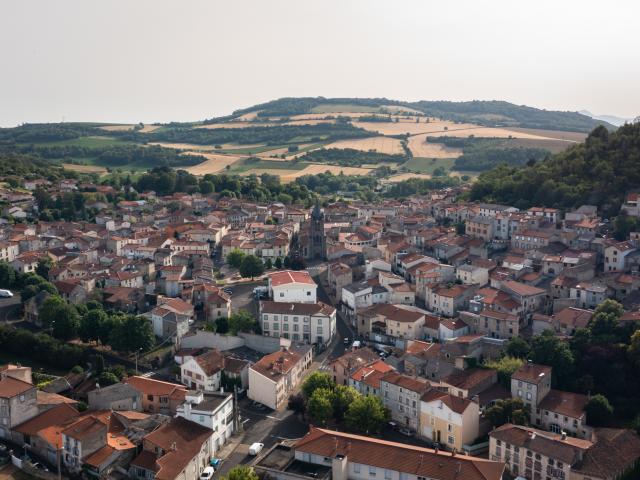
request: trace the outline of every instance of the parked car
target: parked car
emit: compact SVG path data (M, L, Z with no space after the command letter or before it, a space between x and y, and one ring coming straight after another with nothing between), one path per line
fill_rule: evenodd
M345 337L343 341L344 343L344 345L349 345L350 341L351 340L347 337Z
M265 444L256 442L252 444L249 448L249 454L254 456L258 455L263 448Z
M202 472L200 475L200 480L210 480L215 472L215 468L211 466L207 466Z
M10 298L14 296L14 294L9 290L4 289L0 289L0 297L5 298Z
M406 436L410 437L414 436L414 433L412 429L405 427L403 427L399 429L399 433L400 433Z
M32 467L33 467L36 469L41 470L45 472L47 472L49 471L47 467L42 464L38 462L34 462L36 463L32 463Z
M389 421L388 424L388 425L391 429L396 430L398 427L397 423L393 421Z

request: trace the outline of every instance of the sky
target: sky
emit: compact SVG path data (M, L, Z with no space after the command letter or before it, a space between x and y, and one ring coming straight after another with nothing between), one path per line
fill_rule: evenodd
M14 126L23 123L70 121L143 122L193 121L228 114L234 110L285 96L380 97L402 100L503 100L553 110L588 110L594 113L634 117L640 113L640 37L637 33L640 3L634 0L609 2L585 0L439 0L106 0L5 0L0 3L0 126Z

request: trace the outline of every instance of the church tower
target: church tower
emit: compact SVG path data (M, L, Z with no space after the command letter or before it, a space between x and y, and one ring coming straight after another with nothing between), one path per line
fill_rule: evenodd
M321 210L317 199L316 203L312 212L311 217L309 236L310 250L309 258L314 259L325 259L326 255L326 247L324 227L324 215Z

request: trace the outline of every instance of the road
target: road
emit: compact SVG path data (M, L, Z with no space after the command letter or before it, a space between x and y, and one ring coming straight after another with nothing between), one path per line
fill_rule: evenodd
M309 427L292 412L288 410L280 411L275 411L265 408L259 409L251 405L251 401L245 398L239 402L241 419L243 426L243 432L239 434L241 438L232 440L239 443L224 460L218 474L226 475L230 469L239 464L245 464L253 460L253 456L248 455L248 449L251 444L256 442L263 443L266 449L285 439L296 439L305 435Z

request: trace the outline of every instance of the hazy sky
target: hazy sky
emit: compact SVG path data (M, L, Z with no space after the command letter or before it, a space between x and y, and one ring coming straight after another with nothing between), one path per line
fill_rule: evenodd
M590 111L631 117L640 114L640 36L637 32L640 1L498 0L406 0L192 0L0 0L0 126L11 126L24 122L65 121L155 122L196 120L226 114L236 109L284 96L314 96L385 97L404 100L435 99L457 100L498 99L549 109Z

